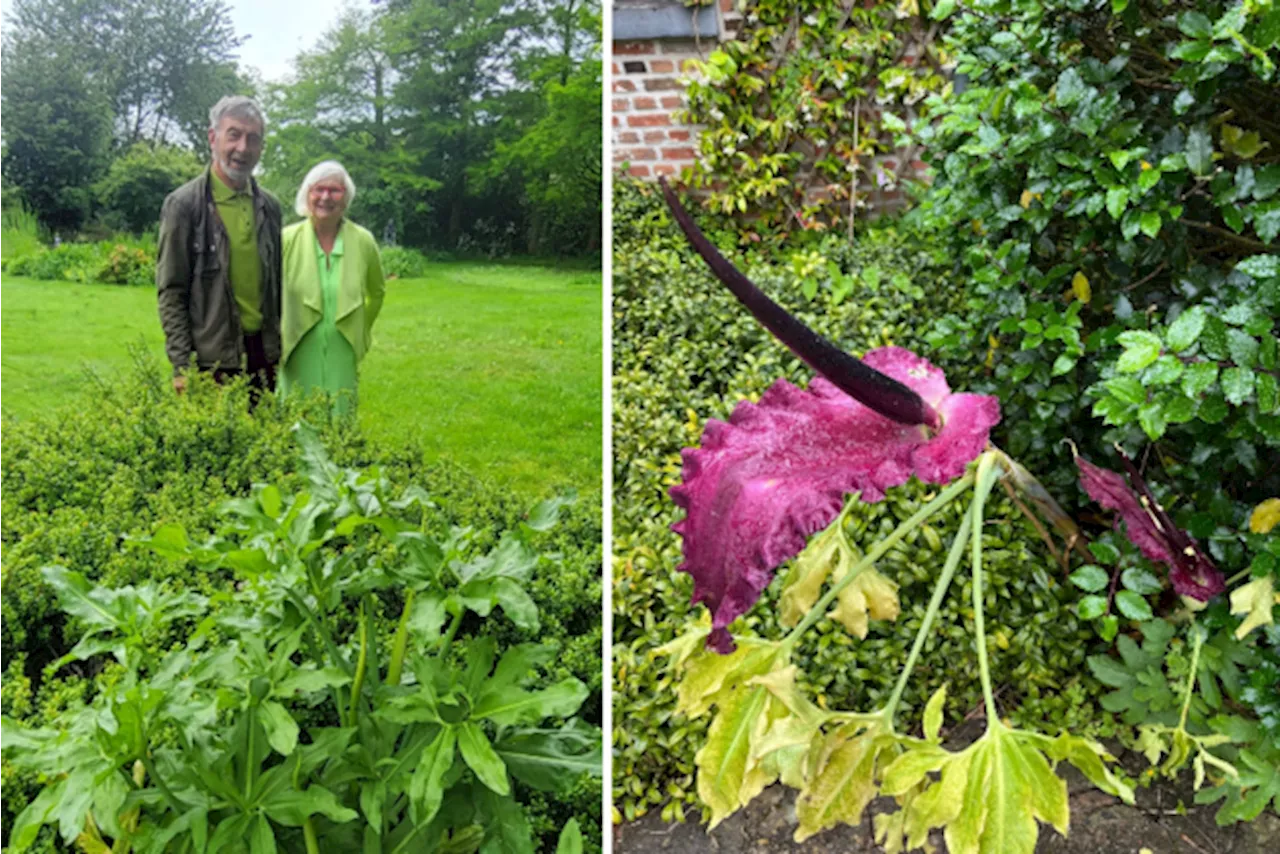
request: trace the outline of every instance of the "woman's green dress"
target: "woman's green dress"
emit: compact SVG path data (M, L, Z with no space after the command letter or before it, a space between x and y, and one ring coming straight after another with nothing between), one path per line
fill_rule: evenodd
M317 239L313 237L313 244L320 276L323 299L323 318L307 331L291 353L281 372L281 390L286 395L298 394L305 397L322 392L330 397L334 415L350 416L356 409L357 379L357 359L350 343L336 326L338 298L343 256L343 239L340 231L327 259Z

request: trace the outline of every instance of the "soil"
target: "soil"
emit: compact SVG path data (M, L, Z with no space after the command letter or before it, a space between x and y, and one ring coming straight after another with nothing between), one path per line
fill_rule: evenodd
M1219 828L1213 819L1219 804L1194 805L1189 770L1176 781L1161 781L1135 793L1136 804L1131 807L1096 789L1071 767L1062 772L1068 783L1071 813L1069 838L1062 837L1051 827L1041 824L1036 854L1280 854L1280 817L1266 811L1253 822ZM759 854L764 851L791 854L880 854L884 850L873 842L871 815L897 809L891 798L874 800L860 826L841 826L797 844L792 840L797 825L794 790L775 784L709 834L699 823L665 824L655 812L637 821L614 827L614 854ZM1121 763L1132 775L1148 767L1144 757L1116 750ZM940 832L931 838L938 852L947 852Z

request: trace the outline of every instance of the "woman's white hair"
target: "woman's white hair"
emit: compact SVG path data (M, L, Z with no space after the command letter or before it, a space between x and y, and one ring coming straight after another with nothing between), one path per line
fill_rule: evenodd
M356 188L347 170L338 161L330 160L319 163L308 172L297 192L295 200L295 210L298 216L307 217L310 213L308 202L310 188L320 181L335 176L341 177L346 189L345 204L349 208L356 195Z

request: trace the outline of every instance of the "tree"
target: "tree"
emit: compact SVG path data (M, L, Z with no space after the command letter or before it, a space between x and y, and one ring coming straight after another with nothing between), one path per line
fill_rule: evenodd
M73 65L22 45L6 45L2 61L4 127L3 169L6 182L19 189L24 200L46 226L66 230L76 230L89 216L92 199L90 187L106 168L111 140L111 113L108 96Z
M246 82L235 70L235 52L243 40L235 35L228 7L220 0L15 0L5 38L6 51L22 44L79 69L89 83L105 93L109 101L117 143L125 148L139 141L174 141L182 137L196 150L204 146L208 108L222 95L245 90Z
M151 145L147 143L138 143L112 162L105 176L94 188L107 220L140 234L155 224L165 197L183 183L199 174L203 167L199 159L188 150L170 145Z

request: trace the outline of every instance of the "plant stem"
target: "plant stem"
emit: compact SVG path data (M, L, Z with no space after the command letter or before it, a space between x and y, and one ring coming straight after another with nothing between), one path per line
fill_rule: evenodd
M1204 631L1193 622L1192 624L1193 648L1190 670L1188 675L1186 688L1179 721L1179 729L1185 730L1191 700L1197 676L1198 662L1204 638Z
M366 610L362 602L359 619L360 644L355 674L352 686L351 693L349 716L349 725L354 726L357 722L358 707L367 667L369 622Z
M307 854L320 854L320 850L316 833L309 815L304 821L303 826L304 838Z
M445 635L441 638L440 645L441 650L447 649L453 641L462 620L464 611L460 608L458 612L454 615L453 619Z
M834 584L810 609L806 616L782 642L785 646L793 646L804 632L825 615L831 604L843 589L863 571L874 564L891 548L917 527L974 483L974 475L967 474L948 486L937 496L900 525L890 534L879 542L839 581Z
M148 776L162 793L178 815L182 815L186 810L185 806L180 802L159 775L150 756L144 755L141 759Z
M891 696L884 709L891 725L896 709L914 667L923 648L925 641L939 610L946 593L964 554L964 547L968 541L971 531L972 507L966 513L956 534L942 572L936 584L924 618L918 631L907 661Z
M257 763L254 757L255 749L255 738L257 726L257 706L255 700L250 699L247 711L247 746L245 764L245 772L244 795L246 803L252 800L252 790L254 775Z
M391 657L386 676L386 683L393 687L400 684L404 660L407 648L408 623L415 597L417 591L410 589L406 595L402 612L393 641Z
M1229 587L1238 581L1250 575L1252 571L1251 567L1242 570L1234 575L1226 581L1225 586Z
M996 457L992 454L984 454L979 463L975 493L971 509L972 531L972 544L973 594L975 633L979 663L980 677L984 695L988 722L998 723L998 714L995 704L989 668L984 625L983 603L982 540L983 511L986 498L1001 470L996 465Z

